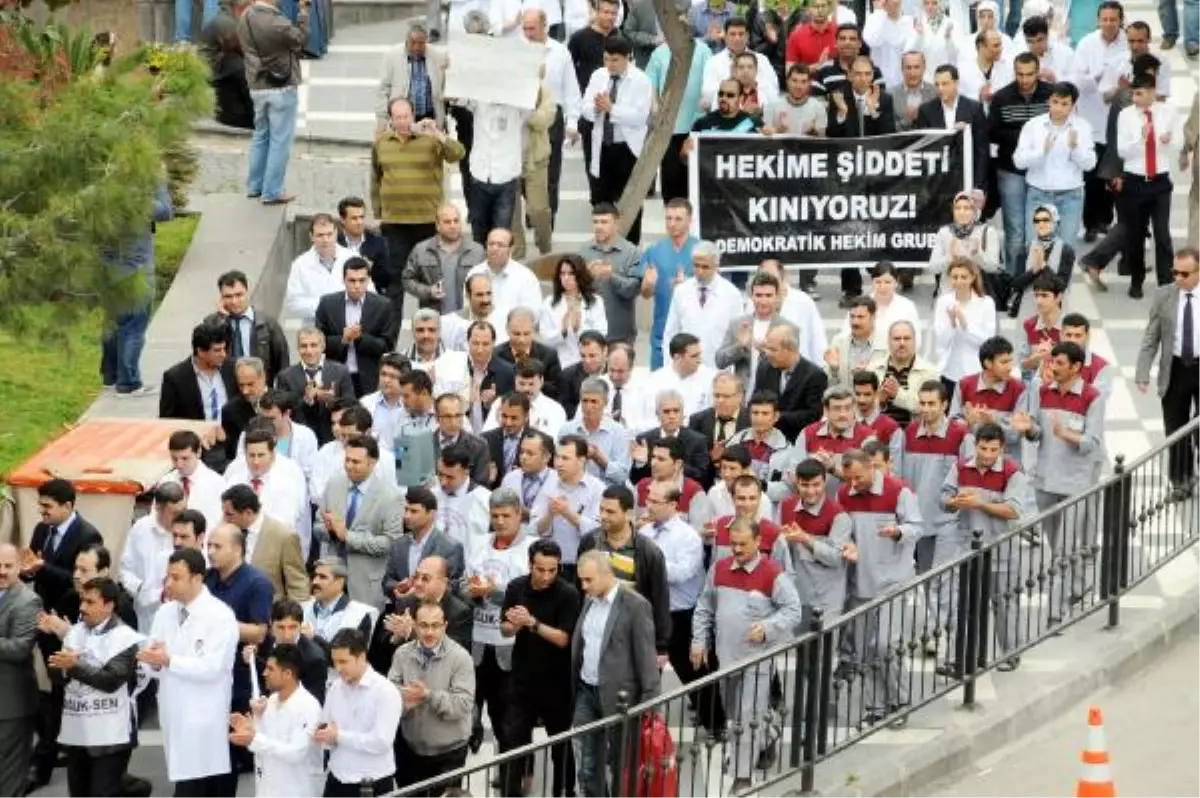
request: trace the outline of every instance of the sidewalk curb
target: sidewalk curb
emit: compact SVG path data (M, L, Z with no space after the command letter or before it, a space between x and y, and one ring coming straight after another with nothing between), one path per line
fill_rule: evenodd
M1005 693L1005 699L969 708L959 705L949 712L951 720L930 739L891 751L872 746L874 756L849 758L859 746L852 747L816 767L816 795L923 795L936 783L954 775L985 755L994 753L1069 709L1099 689L1130 676L1154 661L1180 637L1196 634L1196 619L1200 613L1200 587L1193 587L1178 596L1163 597L1164 605L1153 611L1123 611L1122 625L1112 629L1102 628L1107 616L1103 609L1064 632L1064 636L1086 635L1092 638L1076 648L1062 672L1037 674L1037 686L1020 694ZM799 776L788 780L778 794L799 796ZM1033 647L1025 655L1036 658L1039 647ZM919 725L922 709L910 718Z

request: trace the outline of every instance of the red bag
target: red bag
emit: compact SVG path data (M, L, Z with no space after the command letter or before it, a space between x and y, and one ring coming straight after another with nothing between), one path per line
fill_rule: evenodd
M640 734L638 778L635 793L638 798L676 798L678 791L678 774L675 747L668 725L659 713L650 713L643 718Z

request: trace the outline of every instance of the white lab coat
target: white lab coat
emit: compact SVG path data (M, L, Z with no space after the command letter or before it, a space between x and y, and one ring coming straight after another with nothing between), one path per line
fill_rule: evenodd
M555 349L559 357L561 368L566 369L580 361L579 345L579 334L585 331L592 330L607 336L608 328L605 307L602 297L595 295L590 305L581 304L581 317L579 329L564 332L563 321L569 307L565 298L554 304L552 295L544 298L539 321L539 335L543 343Z
M130 529L122 555L118 580L134 599L139 629L150 629L161 602L162 592L167 570L167 560L174 549L172 532L159 527L153 512L136 521Z
M336 244L332 268L325 268L313 247L295 258L291 265L285 294L284 307L287 316L299 319L305 323L312 323L319 299L326 294L344 291L343 266L348 259L356 256L354 251Z
M502 328L506 329L508 315L515 307L525 307L531 312L536 322L541 307L542 295L540 283L534 272L526 266L516 261L510 260L499 273L494 272L486 261L475 266L468 273L468 278L477 274L486 274L491 278L493 295L493 318L500 319Z
M259 495L263 513L281 522L297 533L300 539L303 556L307 558L312 536L312 520L308 492L308 483L302 470L297 463L286 457L277 456L272 466L263 476L263 484ZM225 476L227 486L242 484L252 487L252 480L245 459L237 459L228 466Z
M233 611L204 588L188 607L188 619L181 625L180 603L171 601L161 607L155 617L149 636L151 641L161 641L170 655L170 666L153 673L159 681L158 706L169 781L178 782L228 773L230 768L228 725L232 688L233 665L238 646L239 630Z
M687 419L692 415L711 406L713 380L717 373L717 369L703 364L689 377L680 377L669 359L667 365L649 375L649 401L650 418L657 418L657 397L662 392L670 390L678 392L683 398L684 407L682 423L686 426Z
M557 441L560 428L567 422L566 414L561 405L556 401L541 393L531 403L531 408L528 426L546 434ZM502 402L496 401L492 405L487 418L481 431L485 431L499 427L499 409Z
M298 685L289 699L281 704L279 693L271 694L262 715L255 722L255 736L248 748L255 756L255 793L258 798L304 798L321 794L324 787L323 759L321 749L313 743L312 736L320 722L321 705L302 685Z
M221 496L226 486L222 476L200 462L189 479L189 486L186 503L188 508L196 510L205 517L206 529L211 530L223 521L223 516ZM182 477L177 469L172 469L159 482L175 482L182 485Z
M670 307L664 327L662 342L664 363L671 362L670 345L671 340L677 333L688 332L699 338L702 349L702 361L706 366L715 367L716 361L715 357L732 322L741 315L743 307L743 294L728 280L717 274L707 287L705 303L701 307L699 284L695 277L688 278L674 288Z
M490 528L490 512L489 503L491 492L482 486L472 487L469 483L463 485L455 495L446 494L440 484L432 491L438 503L437 523L443 533L463 546L464 561L468 561L486 545Z
M471 376L468 354L464 351L444 350L431 362L411 361L414 369L428 372L434 385L433 395L437 397L447 393L458 394L465 404L470 404Z
M796 289L790 289L781 304L779 311L779 316L796 326L800 333L800 351L806 359L818 364L822 362L824 353L828 347L827 336L823 319L814 301L807 293ZM748 297L744 304L744 314L754 316L753 302Z

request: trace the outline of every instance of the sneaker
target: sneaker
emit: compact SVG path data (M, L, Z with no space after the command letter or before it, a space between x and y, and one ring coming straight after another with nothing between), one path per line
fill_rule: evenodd
M138 388L126 392L116 391L115 394L118 398L137 398L155 395L159 392L157 387L147 385L143 385Z
M1177 36L1163 35L1161 42L1160 49L1164 51L1172 49L1177 44Z

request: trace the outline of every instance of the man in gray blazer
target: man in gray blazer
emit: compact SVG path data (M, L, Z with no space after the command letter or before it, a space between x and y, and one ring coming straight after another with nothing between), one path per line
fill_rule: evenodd
M923 53L914 51L905 53L902 57L902 83L889 89L892 97L897 132L909 131L915 128L918 110L921 105L938 97L935 87L925 80L926 60Z
M390 102L397 98L407 98L413 107L414 122L427 118L435 119L440 130L445 128L443 93L444 83L444 55L426 51L430 37L425 26L415 23L409 27L405 43L396 46L385 55L377 96L376 109L377 131L384 131L389 123ZM414 86L414 78L421 84Z
M1173 265L1174 285L1160 287L1155 294L1137 360L1135 382L1142 393L1149 391L1151 362L1158 355L1157 391L1161 402L1165 434L1169 436L1193 419L1200 401L1200 372L1198 368L1200 317L1200 259L1196 248L1186 247L1176 253ZM1196 435L1187 435L1169 451L1169 474L1175 497L1179 500L1191 494L1195 468Z
M624 693L629 707L653 698L660 694L660 672L656 652L653 613L648 601L616 578L606 553L594 550L581 554L577 564L577 576L586 596L572 639L572 670L576 695L573 725L580 726L618 712L618 693ZM620 727L613 727L610 733L588 735L576 739L574 746L579 782L586 796L608 796L606 778L608 753L619 743ZM613 785L615 795L627 792L628 786Z
M19 576L20 566L18 549L10 544L1 544L0 549L0 796L24 795L30 770L35 717L38 710L39 695L33 661L38 615L43 606L35 591L21 582Z
M772 274L762 272L755 274L749 289L753 311L732 321L715 356L717 369L731 368L747 387L747 395L753 391L751 381L754 375L752 369L753 353L772 325L783 320L777 311L780 287L777 278Z
M442 557L446 562L451 591L457 591L461 585L465 564L465 555L462 545L436 526L438 503L433 493L423 486L408 489L403 510L406 532L396 539L391 546L382 583L382 593L389 602L399 598L397 587L402 587L401 593L408 593L418 562L432 556Z
M381 610L384 606L382 582L388 555L392 545L403 534L402 501L397 487L373 475L379 456L378 442L367 434L349 438L345 443L345 463L343 471L331 477L319 504L313 535L323 548L324 556L337 556L348 564L347 592L352 600L363 602Z

